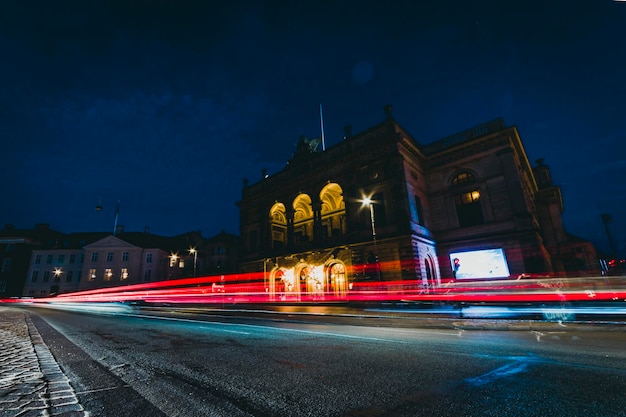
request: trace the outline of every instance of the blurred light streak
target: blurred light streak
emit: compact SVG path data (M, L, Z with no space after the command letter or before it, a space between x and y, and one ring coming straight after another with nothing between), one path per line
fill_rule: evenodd
M73 305L84 303L85 308L94 308L94 303L102 304L103 311L116 311L114 307L129 304L183 304L190 305L270 303L274 304L370 302L397 302L435 305L444 303L446 307L414 310L422 314L459 314L461 309L464 317L509 317L521 314L540 314L547 318L567 318L577 314L625 315L626 277L577 277L571 278L523 275L497 280L447 280L442 285L423 288L415 281L352 281L351 290L338 296L331 292L306 293L295 287L292 291L273 293L267 292L263 272L255 273L198 277L105 288L61 294L54 297L0 300L5 303L17 302L35 304ZM350 266L350 273L361 273L372 265ZM400 268L400 261L382 264L382 268ZM570 306L565 303L585 304L584 308L580 305ZM591 304L609 303L600 307Z

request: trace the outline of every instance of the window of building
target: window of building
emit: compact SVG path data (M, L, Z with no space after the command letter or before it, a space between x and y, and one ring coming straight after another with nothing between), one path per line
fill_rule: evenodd
M47 295L47 291L45 289L41 289L40 292L40 296L45 296Z
M121 271L120 278L121 280L125 280L128 279L129 275L128 268L122 268Z
M69 262L70 264L74 264L76 259L76 255L74 254L70 254L69 258Z
M10 258L5 258L2 263L1 270L3 272L10 272L12 263L12 259Z
M47 258L46 260L47 264L52 264L53 260L53 256L54 255L50 254L46 256L48 257Z
M59 254L57 259L57 263L59 264L63 264L65 259L65 258L64 254Z
M152 253L148 253L146 256L146 263L152 263L153 259L153 255Z
M84 262L85 256L84 252L83 254L80 254L80 263L83 264Z
M122 251L122 262L127 262L129 257L129 253L128 251L124 251L123 253Z
M90 270L89 268L89 281L94 281L96 278L96 270L95 268L91 268Z
M293 210L293 230L295 243L304 243L310 241L313 236L313 210L311 197L307 194L299 194L294 200L292 204Z
M77 274L77 279L76 281L78 284L81 280L82 274L82 270L79 270Z
M28 293L29 296L32 297L34 296L35 291L33 290L29 290Z
M0 293L2 293L6 292L7 282L6 280L1 280L0 283Z
M460 185L469 183L473 181L474 181L474 175L468 172L462 172L455 177L452 182L453 185Z
M6 250L7 252L14 251L16 246L15 245L14 243L7 243L6 248Z
M113 257L114 253L110 251L111 252L107 252L107 262L111 262L113 261Z
M37 264L40 264L41 262L41 254L37 254L35 257L35 262L33 263Z
M62 272L59 270L55 270L54 273L54 282L56 283L60 282L60 280Z
M68 270L66 277L66 281L67 283L71 283L73 278L73 272L75 271L70 270L69 272Z
M343 196L343 190L337 183L329 183L320 190L319 198L321 205L320 209L321 215L320 228L321 238L324 239L332 237L337 237L345 233L346 228L345 223L345 202Z
M50 271L44 271L43 280L43 282L49 282L50 276Z
M31 280L32 283L37 282L39 274L39 271L32 271Z
M144 275L144 281L147 282L151 281L151 270L145 270Z
M472 226L484 223L484 219L480 199L480 191L476 190L472 190L455 196L455 201L459 224L462 227Z
M423 208L422 205L421 200L418 196L414 196L415 208L416 222L420 225L424 226Z
M97 262L98 260L98 252L92 252L91 261L92 262Z
M112 269L110 268L106 268L105 271L104 276L104 280L107 281L111 281L112 277Z

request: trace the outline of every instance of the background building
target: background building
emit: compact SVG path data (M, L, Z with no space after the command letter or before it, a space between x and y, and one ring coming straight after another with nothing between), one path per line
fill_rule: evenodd
M546 273L584 270L597 273L593 245L566 234L561 220L562 204L559 188L546 179L550 170L542 164L534 170L530 165L517 129L497 119L426 145L421 145L393 119L390 106L385 106L386 121L354 136L347 126L344 141L328 149L319 150L319 140L301 138L295 153L282 171L272 175L265 173L259 182L251 185L245 180L239 204L242 246L241 272L264 271L267 291L278 296L308 297L324 294L340 295L373 281L395 282L401 288L419 288L425 291L447 279L483 279L516 277L523 273ZM585 255L580 257L575 248L584 248Z
M15 296L44 297L70 292L186 278L204 275L213 269L221 273L233 272L236 261L236 244L231 243L233 237L222 233L210 239L203 238L199 231L191 232L171 237L155 235L145 232L126 232L120 227L115 235L103 232L62 234L58 233L58 244L28 251L28 262L20 275L23 289ZM208 260L212 262L210 267L206 267Z
M50 229L49 224L38 224L32 229L16 229L12 224L7 224L4 229L0 231L0 298L11 297L18 297L22 295L30 263L32 251L40 249L50 249L62 247L66 244L63 233Z

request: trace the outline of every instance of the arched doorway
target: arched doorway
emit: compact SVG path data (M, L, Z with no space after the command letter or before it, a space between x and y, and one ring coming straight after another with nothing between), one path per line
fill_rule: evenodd
M342 261L332 260L326 267L327 276L325 288L326 293L335 297L342 298L346 298L348 286L347 283L347 277L345 264Z

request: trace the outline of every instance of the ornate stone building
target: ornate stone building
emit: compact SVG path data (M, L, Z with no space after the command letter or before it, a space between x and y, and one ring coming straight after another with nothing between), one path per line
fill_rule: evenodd
M531 167L516 127L506 125L500 118L426 145L420 144L393 119L390 106L386 106L386 121L353 136L348 126L343 142L321 151L318 141L301 138L296 151L283 170L252 184L245 181L239 206L242 250L240 268L243 273L263 271L266 291L273 295L315 298L324 294L341 297L349 291L380 280L399 288L419 288L425 291L447 279L480 279L516 277L523 273L562 272L566 266L589 270L594 269L594 253L588 253L581 259L565 259L579 255L565 249L573 243L563 229L560 190L542 177L550 172L542 163L538 172Z

